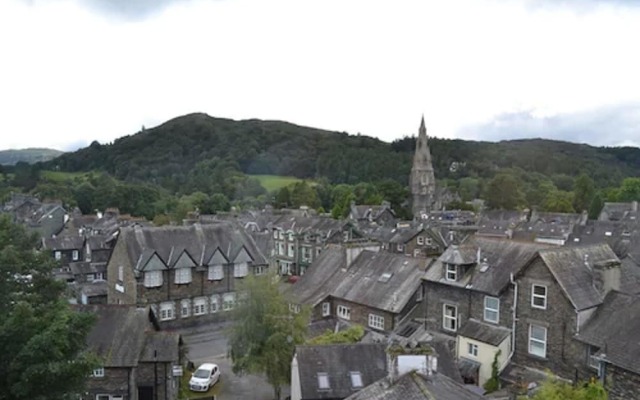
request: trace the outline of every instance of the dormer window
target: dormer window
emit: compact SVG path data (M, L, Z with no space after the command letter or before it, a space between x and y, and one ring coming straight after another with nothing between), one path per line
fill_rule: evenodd
M330 388L328 374L324 372L320 372L317 374L318 382L318 388L321 390L329 390Z
M79 254L78 250L73 250L72 253L72 259L73 261L77 261L79 258Z
M175 271L175 284L186 284L191 283L192 279L191 270L191 268L177 268Z
M445 264L445 279L448 281L456 281L457 279L457 266L453 264Z
M144 273L144 286L148 288L158 287L162 286L163 282L163 280L162 271L148 271Z

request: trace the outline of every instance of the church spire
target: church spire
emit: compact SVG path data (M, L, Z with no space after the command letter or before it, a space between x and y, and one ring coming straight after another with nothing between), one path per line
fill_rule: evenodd
M429 213L433 208L437 208L436 198L435 179L429 147L425 124L423 115L421 119L416 145L411 173L410 182L412 197L412 210L415 218L419 218L423 215Z
M426 128L424 119L424 115L423 113L421 120L421 122L419 130L419 136L426 135Z

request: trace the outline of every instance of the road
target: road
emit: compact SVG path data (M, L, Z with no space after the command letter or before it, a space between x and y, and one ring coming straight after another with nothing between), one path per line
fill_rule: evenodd
M216 400L270 400L274 399L273 388L267 382L265 377L261 375L251 375L237 376L233 373L231 360L227 356L227 343L226 330L230 324L227 323L217 323L219 324L183 329L179 330L188 349L187 357L196 367L204 362L212 362L218 365L221 371L221 380L215 387L213 391L216 396ZM289 395L289 388L285 387L282 392L281 399Z

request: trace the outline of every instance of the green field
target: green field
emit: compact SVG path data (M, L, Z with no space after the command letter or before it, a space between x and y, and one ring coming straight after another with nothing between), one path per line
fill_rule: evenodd
M41 173L42 178L52 181L57 182L63 182L68 180L72 180L76 178L80 178L85 177L91 173L84 172L66 172L54 171L43 170Z
M269 192L272 192L281 188L303 180L293 177L282 176L270 175L250 175L250 176L258 179L263 187Z

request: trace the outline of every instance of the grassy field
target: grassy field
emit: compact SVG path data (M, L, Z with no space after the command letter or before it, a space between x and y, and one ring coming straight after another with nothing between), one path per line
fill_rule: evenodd
M42 177L51 181L58 182L63 182L68 180L72 180L75 178L84 177L91 173L83 172L68 172L52 171L44 170L40 172Z
M301 179L293 177L280 176L272 175L250 175L253 177L258 179L263 187L269 192L272 192L281 188L297 182L301 181Z

